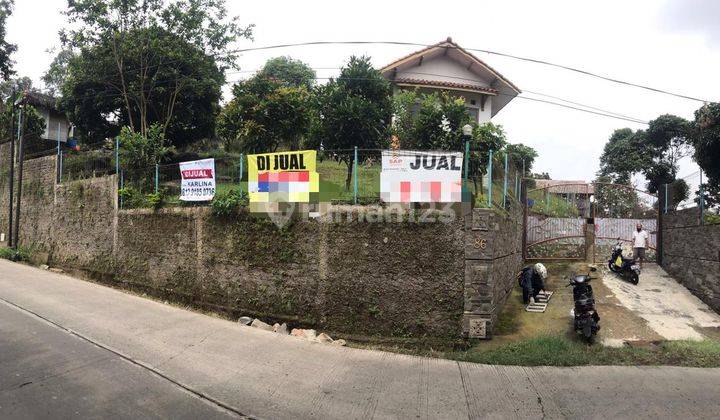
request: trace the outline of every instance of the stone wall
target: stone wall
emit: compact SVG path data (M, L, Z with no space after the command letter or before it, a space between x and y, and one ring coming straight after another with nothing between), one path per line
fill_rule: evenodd
M523 223L521 206L512 206L507 213L493 209L472 209L472 217L466 217L465 254L465 280L463 334L471 338L486 338L490 336L500 311L516 283L516 275L523 265L522 239Z
M677 280L716 311L720 312L720 225L699 225L700 215L697 207L664 214L662 222L663 230L662 234L663 250L662 264L664 269Z
M346 207L331 206L320 218L296 220L279 229L269 220L256 217L245 211L231 217L212 216L209 208L191 207L158 210L118 210L116 176L55 184L55 156L26 161L20 239L21 245L32 247L35 255L53 265L86 273L94 279L168 299L234 315L249 315L351 335L408 338L456 338L462 335L477 338L489 337L499 312L515 282L515 274L522 263L522 214L516 210L505 212L483 208L450 217L426 217L429 213L404 207L393 217L375 217L383 211L380 206ZM0 214L6 214L7 203L2 200L8 190L6 185L0 188Z

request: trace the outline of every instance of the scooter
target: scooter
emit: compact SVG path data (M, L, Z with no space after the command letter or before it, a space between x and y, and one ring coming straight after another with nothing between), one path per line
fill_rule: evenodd
M600 318L595 308L595 302L592 287L589 283L593 279L589 274L581 275L573 274L569 279L568 286L573 286L574 307L571 311L571 317L573 317L575 331L581 333L587 343L592 344L597 333L600 329ZM590 267L591 272L597 271L595 267Z
M620 239L618 237L618 241L613 248L612 254L608 262L608 268L614 273L618 274L622 277L628 279L632 284L637 285L639 282L639 278L641 271L639 265L637 265L635 259L631 258L627 258L622 255L622 247Z

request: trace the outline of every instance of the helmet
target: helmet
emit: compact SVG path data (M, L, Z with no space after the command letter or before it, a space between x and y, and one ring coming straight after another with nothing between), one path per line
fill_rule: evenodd
M547 278L547 270L545 266L541 263L535 263L534 268L535 272L540 275L543 280Z

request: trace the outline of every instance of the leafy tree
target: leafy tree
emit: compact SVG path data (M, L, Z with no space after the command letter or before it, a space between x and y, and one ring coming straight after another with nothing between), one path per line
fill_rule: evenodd
M595 181L594 187L595 187L594 195L596 200L595 209L596 207L596 217L627 218L632 218L638 202L638 196L636 191L629 185L614 185L614 179L609 176L599 176Z
M689 197L690 188L686 181L682 179L677 179L669 183L668 189L668 193L671 197L671 201L673 205L673 209L677 209L678 205Z
M649 122L649 126L646 132L646 140L647 148L652 152L656 162L668 168L677 168L678 161L684 157L690 155L691 151L689 142L690 128L690 123L686 120L680 117L668 114L664 114Z
M18 77L0 82L0 140L5 140L17 136L17 125L19 112L19 108L14 104L24 96L27 92L38 92L32 85L31 79L27 77ZM23 105L23 130L25 139L31 142L39 140L44 132L45 126L45 120L32 105ZM13 129L11 133L10 129L11 125Z
M544 172L542 173L534 173L530 174L530 178L535 179L537 179L550 180L551 178L548 172Z
M538 155L537 151L533 148L520 143L516 144L509 144L506 146L506 150L516 170L521 173L523 177L531 171L534 162Z
M279 147L297 149L310 127L312 111L311 95L305 85L293 86L273 78L268 78L262 70L257 76L233 86L233 98L222 111L218 117L218 134L223 140L226 150L234 150L251 153L276 151Z
M703 106L695 112L695 118L692 124L692 133L691 135L694 152L693 157L707 177L707 183L703 189L706 203L710 206L720 206L720 104L716 103L711 103Z
M123 146L120 150L120 164L129 180L139 183L142 189L149 189L152 178L147 176L150 170L157 164L161 163L168 154L172 152L172 148L168 146L164 134L163 127L158 124L152 124L144 135L134 131L129 127L123 127L118 136L119 141Z
M124 125L145 136L152 125L158 124L167 138L178 145L212 134L226 68L234 66L235 53L225 53L226 47L238 38L251 36L252 26L240 27L236 18L228 18L224 0L180 0L172 2L161 0L77 0L69 2L65 13L72 27L61 32L63 47L45 79L62 83L62 104L81 130L91 138L115 136Z
M400 142L400 146L407 149L420 150L448 150L457 151L464 150L463 126L472 122L462 98L453 98L446 93L438 94L422 94L412 91L407 91L398 95L393 99L393 103L395 112L394 131Z
M634 131L629 128L622 128L614 131L605 146L600 161L600 176L612 183L629 184L632 175L641 171L652 164L652 155L646 151L645 142L645 134L643 130Z
M313 129L311 143L325 149L348 150L356 146L362 149L382 148L388 145L392 112L391 87L388 81L371 65L369 57L354 57L341 69L340 76L318 89L317 116ZM341 153L338 158L347 164L346 188L349 189L353 166L352 153Z
M261 77L272 79L283 82L286 85L296 87L305 86L308 90L314 85L316 75L315 71L302 61L285 56L269 59L259 73Z
M475 191L479 191L483 189L482 180L487 173L490 151L491 149L496 156L504 151L507 144L507 138L502 126L488 122L474 127L470 148L471 149L469 163L470 176L474 183Z
M12 68L14 63L11 58L11 55L17 50L17 46L6 41L6 23L8 18L12 13L14 4L14 0L0 0L0 77L6 80L11 77L14 73Z

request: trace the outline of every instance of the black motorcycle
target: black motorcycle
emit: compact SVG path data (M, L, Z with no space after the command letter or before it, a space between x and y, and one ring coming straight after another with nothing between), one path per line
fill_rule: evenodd
M600 318L595 308L595 301L592 287L589 283L593 279L590 274L582 275L573 274L569 279L569 286L573 286L574 307L572 313L574 320L574 327L575 331L581 333L587 343L593 343L595 336L600 329L599 322ZM591 267L591 271L595 272L597 268Z
M637 265L635 259L631 258L627 258L622 255L622 246L618 237L618 241L613 248L611 256L608 262L608 268L614 273L618 274L622 277L628 279L632 284L637 285L639 282L639 278L641 271L639 265Z

